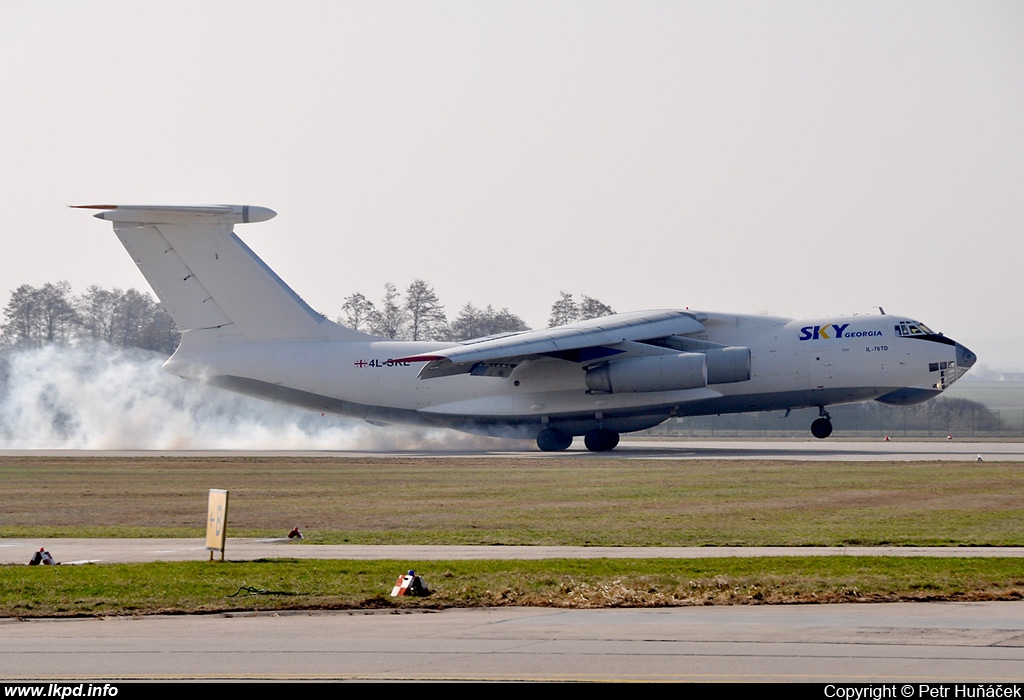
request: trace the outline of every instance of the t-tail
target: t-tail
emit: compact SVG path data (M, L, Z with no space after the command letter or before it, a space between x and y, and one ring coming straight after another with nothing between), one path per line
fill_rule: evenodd
M332 322L309 306L233 233L234 224L267 221L277 213L265 207L234 205L178 206L82 205L75 208L100 210L94 217L112 222L116 234L182 332L182 347L238 342L298 340L364 340L372 337Z

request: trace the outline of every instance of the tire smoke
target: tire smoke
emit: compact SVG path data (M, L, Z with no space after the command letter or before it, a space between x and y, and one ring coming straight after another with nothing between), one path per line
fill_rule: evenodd
M329 414L325 415L258 400L171 376L160 369L165 357L147 351L114 347L97 342L8 351L0 357L0 448L4 449L179 450L197 449L332 450L372 450L493 449L502 442L441 429L378 428L353 419Z

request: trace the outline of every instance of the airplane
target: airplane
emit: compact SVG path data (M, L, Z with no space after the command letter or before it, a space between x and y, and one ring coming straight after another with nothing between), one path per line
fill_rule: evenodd
M878 314L799 319L671 309L623 313L547 329L518 332L458 342L412 342L383 339L340 325L313 310L234 233L234 225L265 221L277 215L272 209L245 205L170 206L82 205L76 208L99 210L94 217L111 222L118 237L182 332L179 346L163 367L173 374L264 399L360 418L374 425L400 423L449 428L483 435L535 439L540 451L563 451L581 434L588 451L603 452L616 448L621 433L644 430L676 417L817 407L820 415L811 425L811 434L824 439L833 432L827 406L874 400L891 405L911 405L938 395L971 368L978 358L968 348L908 317Z

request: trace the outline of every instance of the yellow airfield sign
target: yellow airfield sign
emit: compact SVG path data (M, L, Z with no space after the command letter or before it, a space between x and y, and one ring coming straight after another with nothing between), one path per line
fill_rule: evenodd
M206 539L206 547L210 552L210 556L212 561L214 551L220 551L222 560L224 556L226 537L228 502L228 490L210 489L209 494Z

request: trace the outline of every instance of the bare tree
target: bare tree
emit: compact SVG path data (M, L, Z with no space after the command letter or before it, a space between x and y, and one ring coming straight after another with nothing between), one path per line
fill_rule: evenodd
M37 289L28 285L21 285L13 293L4 311L5 321L2 334L5 342L14 345L39 346L50 343L67 343L78 323L78 317L70 291L70 285L66 282L45 284Z
M375 311L374 304L360 293L355 293L346 298L342 310L345 315L338 318L338 322L351 328L358 331L364 331L368 325Z
M549 321L549 327L569 324L584 320L606 316L616 313L611 307L597 299L583 294L581 302L577 303L571 294L562 291L558 300L553 304Z
M163 352L169 355L174 351L180 339L180 335L169 313L147 294L134 289L123 291L117 288L109 290L93 285L76 302L79 319L79 335L125 347L137 347Z
M553 304L549 321L549 327L560 326L575 322L579 316L579 311L578 306L571 294L561 291L559 299Z
M387 282L385 286L385 295L379 308L375 308L368 318L368 325L371 333L390 339L406 339L404 335L408 319L408 312L400 303L400 296L394 284Z
M471 303L467 303L460 311L459 315L451 327L451 339L460 341L504 333L528 330L528 327L522 319L505 308L496 312L490 304L483 310L477 308Z
M104 289L96 285L91 285L78 300L77 307L80 320L80 330L86 337L110 343L114 343L114 333L115 315L117 304L122 294L121 290L116 288L111 290Z
M54 284L48 282L39 291L43 338L44 343L66 343L70 338L72 333L78 322L77 312L75 311L70 284L65 281Z
M3 338L6 345L29 345L38 344L37 319L39 314L38 305L37 290L29 285L23 284L13 291L4 311L5 322L3 328Z
M611 307L596 299L583 294L582 302L578 306L579 316L578 320L584 320L611 315L615 313Z
M137 346L137 340L151 313L153 303L148 296L134 289L130 289L120 295L115 306L113 318L113 341L115 345L126 347Z
M448 324L443 305L439 301L437 294L431 286L421 279L416 279L407 287L404 308L408 312L410 339L414 341L423 340L439 340L445 338L448 333Z
M146 349L165 351L169 354L174 351L179 337L172 319L165 309L153 301L150 296L135 289L130 289L119 296L114 313L113 343L125 347L138 347Z
M170 355L175 351L180 341L181 335L169 312L160 303L154 303L151 308L150 312L145 322L140 329L136 341L136 345L141 348L161 352Z

